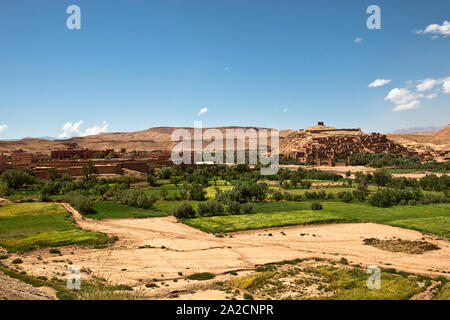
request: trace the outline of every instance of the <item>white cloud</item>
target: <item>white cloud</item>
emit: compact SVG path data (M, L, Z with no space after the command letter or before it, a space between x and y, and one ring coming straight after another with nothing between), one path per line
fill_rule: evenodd
M406 104L416 99L417 98L421 97L421 95L418 95L410 91L406 88L393 88L388 94L385 98L386 101L390 101L395 104L399 105L400 104Z
M363 38L357 37L356 39L355 37L354 43L361 43L363 40Z
M57 136L59 137L57 138L63 139L80 136L96 135L103 132L107 132L109 126L107 122L105 121L104 120L101 126L95 125L96 126L86 128L84 131L80 129L83 123L83 121L81 120L77 122L68 122L64 124L62 128L63 132Z
M102 126L98 126L96 125L92 127L87 128L82 136L95 135L99 134L103 132L107 132L108 130L109 125L108 124L106 121L103 121Z
M5 123L4 125L0 125L0 133L8 129L8 127Z
M448 21L444 21L442 25L436 24L432 24L427 26L424 30L421 29L412 31L417 34L434 34L433 39L437 39L435 38L440 35L444 37L450 36L450 22Z
M199 116L207 112L208 112L208 108L207 107L203 107L205 108L200 109L199 113L196 115Z
M416 100L414 100L408 103L398 105L392 110L397 111L402 111L416 108L420 105L420 101Z
M283 113L287 113L288 111L288 109L286 107L284 110L283 108Z
M367 86L372 88L374 87L377 87L385 85L391 82L391 80L387 79L377 79L375 80Z
M450 77L443 79L443 92L447 94L449 94L450 92Z
M383 100L392 102L395 106L394 111L400 111L418 108L423 100L431 100L437 98L440 92L450 94L450 77L445 77L447 78L435 79L429 78L416 81L409 81L406 88L393 88ZM432 91L425 95L425 91ZM442 85L442 90L440 89L440 85Z
M419 98L423 98L423 94L419 94L412 92L406 88L393 88L384 99L386 101L390 101L397 106L392 110L396 111L400 111L407 110L419 107L420 103Z
M430 90L431 89L435 86L439 84L440 80L432 79L423 79L425 80L421 80L417 86L416 85L417 90L421 92Z
M428 95L427 94L426 99L428 99L429 100L437 98L437 93L433 93Z
M229 71L232 69L229 67L225 67L224 69L225 71Z

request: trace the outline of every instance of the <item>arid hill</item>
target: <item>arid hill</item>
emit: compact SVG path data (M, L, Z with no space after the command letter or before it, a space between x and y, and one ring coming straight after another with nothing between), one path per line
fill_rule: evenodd
M446 137L450 138L450 124L448 125L443 129L437 132L436 133L435 135L439 137Z
M75 144L80 148L97 150L113 149L118 152L123 147L130 151L136 150L143 151L170 151L177 142L171 141L171 134L176 129L187 129L193 138L193 128L161 127L155 127L146 130L131 132L104 133L93 136L79 137L63 140L53 140L38 138L30 138L14 141L0 141L0 153L9 153L16 150L22 150L27 152L49 154L51 150L60 149L66 149L68 144ZM373 138L368 140L377 140L377 148L369 148L365 151L370 152L379 151L381 146L388 144L393 145L401 145L419 152L430 152L430 150L446 151L450 150L450 125L437 132L413 134L387 134L387 141L378 141L380 138ZM318 126L308 128L311 133L308 136L311 141L333 139L332 136L341 136L336 143L341 145L340 140L347 141L348 148L338 148L346 152L355 146L350 140L357 140L361 145L359 149L363 150L366 144L365 140L367 135L363 134L359 129L336 129L331 127L323 126L316 130ZM280 138L280 153L288 154L294 152L306 142L303 130L282 130L279 132ZM225 135L226 129L254 129L258 131L266 128L256 127L240 127L230 126L213 128L219 130ZM353 137L349 140L345 137L349 135ZM337 145L333 147L338 151ZM270 145L270 138L267 143Z
M406 146L412 148L421 153L431 150L444 151L450 150L450 125L448 125L443 129L436 132L421 133L409 134L388 134L387 137L395 142Z
M79 147L95 150L100 150L113 149L119 152L121 148L125 148L129 151L135 150L156 151L169 151L177 142L171 141L171 135L174 130L179 129L184 129L188 130L193 138L193 128L160 127L156 127L146 130L130 132L103 133L95 136L77 137L64 140L51 140L36 138L28 138L16 141L0 141L0 152L8 153L17 150L22 150L27 152L49 154L51 150L67 148L67 144L75 144ZM258 131L265 128L253 127L231 127L219 127L213 129L218 129L225 135L226 129L254 129ZM294 130L282 130L279 132L280 138L280 143L290 133Z

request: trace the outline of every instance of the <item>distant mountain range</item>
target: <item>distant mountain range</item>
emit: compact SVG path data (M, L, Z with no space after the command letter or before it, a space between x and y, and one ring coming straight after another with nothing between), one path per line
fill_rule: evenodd
M445 126L441 126L439 127L414 127L402 129L398 129L398 130L391 132L394 134L405 134L424 133L433 133L441 130L445 128Z

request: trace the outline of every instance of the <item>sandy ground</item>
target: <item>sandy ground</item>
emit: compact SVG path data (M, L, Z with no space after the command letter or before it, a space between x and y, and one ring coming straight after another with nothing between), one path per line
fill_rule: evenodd
M201 282L184 280L186 275L201 272L210 272L220 276L214 280L219 280L226 273L232 271L249 271L259 265L291 259L320 257L337 261L344 257L352 264L360 264L364 266L374 265L427 275L450 277L450 242L410 230L370 223L298 226L231 233L222 239L177 222L174 217L139 219L92 220L83 218L70 205L65 205L73 214L78 225L82 228L119 236L119 241L105 249L86 248L75 246L61 247L61 255L50 254L48 248L20 255L24 263L13 267L35 276L59 277L64 276L70 263L83 269L82 279L89 273L104 277L114 283L125 284L144 289L144 284L157 280L166 282L158 289L153 289L151 294L160 294L192 288ZM385 251L363 244L363 238L392 239L396 237L406 240L425 240L437 245L441 249L419 254L411 254ZM144 249L139 246L150 246Z
M16 279L10 278L0 271L0 300L52 300L55 298L54 294L50 288L36 288L30 285L24 283Z

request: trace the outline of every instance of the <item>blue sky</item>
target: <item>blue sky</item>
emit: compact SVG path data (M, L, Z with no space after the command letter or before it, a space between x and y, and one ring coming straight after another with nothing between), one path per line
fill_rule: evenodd
M450 118L450 86L445 90L450 80L450 41L444 21L450 21L450 2L446 0L414 1L390 0L297 1L236 0L138 0L130 1L0 0L0 139L27 137L63 136L63 124L67 135L81 135L106 130L111 132L141 130L156 126L193 126L195 120L202 120L205 126L248 125L297 129L322 121L338 127L360 127L365 131L389 131L410 127L447 125ZM81 30L68 30L66 26L66 8L73 3L81 7ZM381 9L381 30L370 30L366 27L367 7L376 3ZM368 87L376 79L391 80L386 84L376 87ZM198 115L201 108L209 110Z

